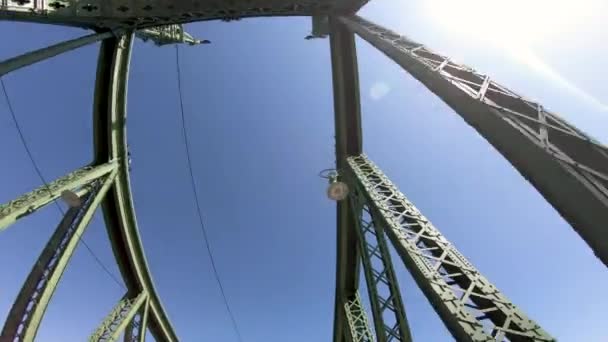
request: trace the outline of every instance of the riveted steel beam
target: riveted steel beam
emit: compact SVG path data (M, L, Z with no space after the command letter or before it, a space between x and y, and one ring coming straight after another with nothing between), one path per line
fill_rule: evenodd
M79 240L97 208L113 183L116 173L116 169L102 180L97 180L90 184L91 190L85 195L81 206L69 209L33 267L10 311L0 336L0 341L22 342L29 342L34 341L37 331L49 302L61 278L66 267L78 244Z
M148 295L145 291L143 291L133 298L128 292L106 317L102 323L92 335L89 339L89 342L113 342L117 341L120 335L137 314L141 307L147 303Z
M107 230L116 260L127 288L132 292L145 291L149 297L149 313L148 328L157 341L176 342L178 339L154 287L139 235L130 189L126 128L127 115L126 110L127 84L130 57L134 33L130 32L124 36L104 40L100 48L94 102L94 148L95 156L94 163L101 163L113 160L118 162L118 172L114 186L102 204Z
M336 169L340 170L347 166L345 157L361 154L362 142L357 61L354 38L354 34L347 31L346 27L334 17L330 17L329 22L334 104ZM345 317L343 298L351 298L357 292L359 275L358 268L358 247L354 228L356 215L352 210L347 201L339 201L337 205L337 237L336 284L334 326L334 342L341 342L345 337L345 331L348 327Z
M555 341L552 337L514 305L469 262L417 209L365 155L348 158L355 181L352 191L365 198L376 219L381 220L386 233L414 279L456 340L465 342L496 341L528 342Z
M353 211L359 215L356 221L356 227L365 277L373 316L376 335L378 342L398 341L411 342L412 339L396 276L394 271L389 249L384 234L384 229L382 225L382 221L375 218L367 201L360 192L354 191L349 197Z
M331 13L355 13L367 0L285 0L280 1L268 0L236 0L228 2L172 0L144 1L120 0L90 0L86 1L76 0L0 0L0 19L27 21L94 28L107 27L111 28L136 26L140 28L168 24L174 24L205 20L223 20L228 21L248 17L281 16L296 16L327 15Z
M0 205L0 231L8 227L19 219L32 213L59 197L64 190L73 190L84 189L86 185L105 176L117 168L117 164L112 162L108 162L97 166L87 166L70 173L52 182L47 185L43 185L36 189L23 195L16 199L7 203Z
M354 296L346 300L345 301L345 310L351 338L353 342L375 342L370 328L366 312L358 292Z
M589 245L600 260L608 266L608 165L608 149L536 102L522 97L493 81L486 75L482 74L467 66L458 64L416 42L357 16L341 17L341 22L358 35L392 59L439 97L500 152L545 198Z

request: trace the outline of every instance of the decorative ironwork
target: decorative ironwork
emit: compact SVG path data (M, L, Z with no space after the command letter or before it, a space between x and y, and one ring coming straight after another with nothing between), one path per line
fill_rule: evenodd
M44 185L14 200L0 206L0 230L4 229L22 217L31 214L41 207L49 203L61 195L61 192L65 190L73 190L84 186L94 180L104 176L116 168L116 164L111 162L98 166L87 166L73 172L46 185Z
M531 320L513 304L477 270L466 259L418 210L365 155L348 158L348 162L356 178L356 185L353 191L365 197L375 217L382 220L388 236L415 280L457 341L502 341L506 338L510 341L556 341L539 326Z

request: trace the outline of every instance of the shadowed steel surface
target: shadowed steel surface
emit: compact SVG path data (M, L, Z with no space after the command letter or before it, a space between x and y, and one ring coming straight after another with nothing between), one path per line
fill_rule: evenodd
M464 257L417 209L365 155L356 157L350 157L348 161L355 179L351 189L358 196L364 197L370 207L375 218L382 220L388 236L418 285L424 293L456 340L461 341L502 341L506 338L512 342L525 342L556 341L516 307L493 285L478 271Z
M346 157L360 154L362 150L361 120L359 98L358 70L354 37L338 19L330 16L329 23L334 105L336 169L341 170L347 167ZM359 275L358 266L358 248L354 229L356 215L352 211L347 201L338 201L337 206L337 246L336 269L336 289L335 300L334 333L333 342L339 342L346 338L344 330L347 326L344 310L344 299L353 297L357 292Z
M358 215L355 225L358 237L361 257L374 321L374 326L378 342L396 341L411 342L412 339L396 276L394 272L389 249L384 234L384 229L379 221L374 216L369 205L361 193L353 191L349 197L353 212Z
M157 341L178 341L177 336L156 293L144 253L138 231L131 195L128 166L128 155L126 143L126 103L128 70L133 38L132 32L119 38L109 38L101 44L98 64L94 104L94 129L95 163L99 164L114 160L120 161L114 187L108 194L102 205L107 230L119 268L129 291L136 293L145 291L149 297L150 305L148 327Z
M6 19L95 28L109 27L110 28L136 26L141 28L166 24L173 24L205 20L236 20L247 17L282 16L301 16L324 15L335 13L351 14L355 12L368 1L364 0L236 0L230 1L200 0L196 1L186 0L156 0L152 1L134 0L89 0L85 2L78 0L0 0L0 19Z
M418 43L359 17L341 17L341 21L350 29L392 59L444 101L496 148L557 210L587 243L602 262L608 266L608 185L608 149L595 141L553 113L549 112L539 104L524 98L491 80L489 76L481 74L466 66L457 64Z

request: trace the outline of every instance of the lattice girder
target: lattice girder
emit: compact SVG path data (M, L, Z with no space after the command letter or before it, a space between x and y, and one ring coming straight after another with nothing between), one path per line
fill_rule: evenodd
M384 234L384 229L380 221L376 218L363 195L357 192L352 192L349 198L354 213L358 213L355 226L359 242L359 248L373 315L376 335L378 342L396 341L411 342L412 339L396 275L394 271L389 249Z
M327 15L333 13L353 13L367 2L367 0L236 0L228 2L203 0L198 1L178 0L89 0L85 1L77 0L0 0L0 19L6 19L47 23L95 28L137 27L141 28L166 24L173 24L205 20L236 20L246 17Z
M71 208L67 211L58 227L43 250L23 285L10 311L0 335L0 341L18 342L23 341L29 342L34 340L46 309L67 265L73 254L81 237L92 218L95 211L99 206L109 189L113 184L116 174L116 170L112 170L110 174L87 185L88 189L84 195L80 206Z
M457 341L502 341L506 338L511 342L554 341L552 337L513 304L472 265L468 261L418 210L365 155L348 158L348 162L356 181L352 190L365 197L377 218L383 221L388 236L415 280Z
M493 81L490 77L451 60L410 39L357 16L340 17L346 26L396 62L415 78L437 95L489 142L551 203L589 245L601 261L608 265L608 241L605 237L608 231L608 149L539 104L515 93Z

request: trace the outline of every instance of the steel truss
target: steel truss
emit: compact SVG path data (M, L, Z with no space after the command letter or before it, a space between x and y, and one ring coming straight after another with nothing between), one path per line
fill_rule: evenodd
M502 341L506 338L510 341L555 341L542 328L529 319L467 261L388 179L365 155L348 158L352 179L351 183L354 196L360 198L369 206L371 216L382 223L387 235L408 269L451 333L459 341Z
M389 250L385 239L383 227L372 212L367 201L359 193L355 192L349 196L353 212L359 215L355 224L359 242L359 247L373 315L375 330L378 342L397 341L412 341L403 303L401 297L397 279L394 272Z
M409 39L352 14L367 1L363 0L312 0L308 1L236 0L228 3L159 0L149 4L138 4L130 0L0 0L0 18L81 27L95 30L93 34L57 44L0 62L0 76L18 69L88 44L101 41L94 97L94 156L91 164L0 206L0 231L58 198L65 191L72 191L80 197L80 204L68 210L33 267L10 311L0 336L1 341L33 341L47 306L75 249L95 210L101 205L108 234L127 292L91 337L91 341L115 341L122 333L126 342L144 342L147 328L157 341L174 342L178 339L156 293L140 240L131 196L126 138L126 104L128 71L134 34L143 39L150 39L159 45L175 43L205 44L184 32L180 23L216 19L231 20L252 16L299 15L314 16L314 37L330 36L336 139L336 167L351 185L351 198L337 203L337 240L334 342L371 342L375 340L358 292L359 268L361 261L367 285L377 342L412 341L386 238L391 242L418 284L455 338L460 341L554 341L543 329L530 320L477 271L362 153L362 140L355 33L396 62L449 105L497 149L558 211L591 247L601 261L608 265L608 241L605 237L608 224L608 149L538 104L518 95L472 69L454 62Z
M42 49L0 63L0 72L6 73L90 43L102 40L99 57L94 100L94 158L91 164L68 174L0 206L0 231L58 198L65 191L75 192L80 198L81 204L68 210L32 269L11 309L0 336L0 341L34 341L39 326L45 311L66 267L97 207L102 206L107 229L116 259L129 295L121 300L114 310L91 337L91 341L115 341L121 333L125 332L125 341L144 341L146 328L159 341L174 342L178 339L157 295L150 275L139 236L130 192L128 157L126 145L126 98L128 69L134 30L116 30L112 32L94 34ZM181 31L178 42L188 42ZM171 38L165 37L165 43Z
M493 81L486 75L482 74L467 66L458 64L416 42L357 16L340 17L340 21L355 33L388 56L438 96L495 147L558 211L587 243L602 262L608 265L608 205L608 149L536 102L522 97Z
M353 342L375 342L370 328L366 312L358 292L355 295L345 301L344 306L349 329L350 337Z

